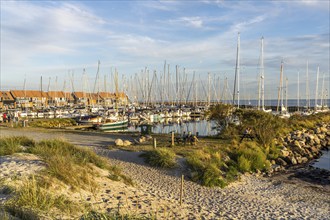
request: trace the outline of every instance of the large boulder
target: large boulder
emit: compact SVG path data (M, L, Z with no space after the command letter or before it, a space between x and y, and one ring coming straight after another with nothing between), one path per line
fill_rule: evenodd
M115 145L118 146L123 146L124 143L122 139L116 139L115 141Z
M124 140L123 142L123 146L128 146L133 145L131 144L133 143L128 140Z

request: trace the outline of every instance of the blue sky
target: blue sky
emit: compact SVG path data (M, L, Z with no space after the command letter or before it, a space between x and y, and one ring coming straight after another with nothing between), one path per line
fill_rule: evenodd
M1 90L22 89L25 76L27 80L27 89L40 89L40 75L43 77L43 87L46 91L49 78L51 78L51 88L54 88L55 78L58 77L58 89L62 88L65 79L69 85L68 73L74 71L74 82L76 91L81 87L83 69L85 67L91 87L95 79L98 59L100 63L100 76L109 75L112 68L116 68L119 74L129 78L146 67L151 71L155 70L161 75L165 59L170 65L171 73L175 73L175 65L185 69L191 78L194 70L200 79L205 79L208 72L222 80L227 77L231 88L234 74L237 39L237 33L241 32L241 90L252 97L257 94L257 81L260 50L260 38L264 35L265 79L266 98L274 98L278 84L281 59L284 59L284 74L288 79L291 98L296 97L297 76L299 70L301 83L301 96L304 97L305 84L306 61L309 60L310 88L312 92L315 86L317 65L320 65L320 80L325 75L325 87L329 89L329 1L325 0L257 1L195 0L193 1L1 1Z

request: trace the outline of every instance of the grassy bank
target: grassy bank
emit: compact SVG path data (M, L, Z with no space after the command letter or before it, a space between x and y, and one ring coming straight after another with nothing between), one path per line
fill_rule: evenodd
M241 174L247 172L251 173L270 172L277 158L281 157L281 151L282 147L278 140L285 136L291 131L316 128L319 123L330 123L330 113L323 113L307 116L294 115L288 119L283 119L268 113L260 111L240 109L238 110L218 106L210 110L211 119L218 120L217 125L222 127L222 131L217 137L209 137L199 138L199 142L195 145L186 144L186 145L175 143L175 146L170 146L171 135L153 135L157 140L157 146L161 149L154 150L151 143L134 146L124 147L125 150L139 150L146 151L146 162L153 166L160 167L175 167L175 157L180 156L185 158L190 171L190 178L194 181L206 186L219 186L224 187L239 178ZM252 140L248 139L241 140L244 131L248 126L251 130ZM241 122L238 124L232 123L230 118L236 118Z

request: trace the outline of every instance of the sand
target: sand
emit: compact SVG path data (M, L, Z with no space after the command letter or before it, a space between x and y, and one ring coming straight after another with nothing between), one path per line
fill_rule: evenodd
M285 173L270 177L263 177L246 174L242 176L241 180L223 189L217 187L209 188L201 186L185 178L183 204L179 204L181 176L186 170L183 164L174 170L169 170L150 167L144 163L143 159L139 156L140 152L131 152L115 150L110 150L102 148L102 136L95 140L89 145L89 138L83 138L84 146L91 146L97 153L109 159L110 163L120 166L125 174L134 180L135 186L128 186L121 182L116 182L108 179L105 174L97 179L99 187L94 193L82 192L78 195L72 195L72 200L88 202L97 210L103 212L119 210L123 213L138 215L156 216L160 219L330 219L330 184L320 184L293 177L292 173ZM20 154L0 158L0 177L5 178L11 178L14 174L16 177L30 175L41 170L44 166L39 159ZM50 135L41 132L34 135L41 139L47 139ZM103 143L116 138L108 134L107 138ZM67 140L76 138L65 133ZM7 131L6 136L17 133ZM6 199L2 196L0 202ZM95 144L96 141L101 144Z

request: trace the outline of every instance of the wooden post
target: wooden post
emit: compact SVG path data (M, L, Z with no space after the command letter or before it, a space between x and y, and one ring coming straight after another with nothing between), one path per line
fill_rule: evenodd
M153 138L153 148L156 149L157 147L157 142L156 138Z
M182 206L183 191L184 181L184 176L183 174L181 178L181 182L180 197L180 206Z
M174 137L174 131L172 131L171 134L171 146L174 146L175 145L174 140L175 140Z

